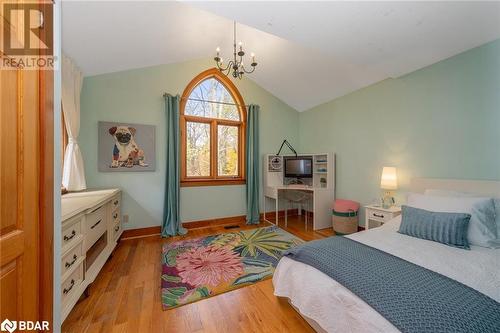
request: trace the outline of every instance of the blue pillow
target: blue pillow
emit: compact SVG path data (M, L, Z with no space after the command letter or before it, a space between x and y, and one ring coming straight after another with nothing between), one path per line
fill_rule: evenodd
M469 222L472 215L464 213L453 213L433 212L421 209L403 205L402 208L402 221L398 232L410 236L428 240L434 241L459 248L465 249L469 249L467 234Z

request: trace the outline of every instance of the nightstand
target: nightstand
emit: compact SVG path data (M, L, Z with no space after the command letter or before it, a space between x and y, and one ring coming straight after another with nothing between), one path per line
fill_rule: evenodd
M381 223L385 223L389 221L395 217L401 214L401 206L393 206L386 209L381 206L371 205L365 206L365 230L369 230L369 221L371 220L376 221Z

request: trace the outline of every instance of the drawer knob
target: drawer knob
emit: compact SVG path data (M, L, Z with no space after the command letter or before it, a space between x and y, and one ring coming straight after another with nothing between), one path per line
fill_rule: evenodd
M75 229L74 231L73 229L71 233L70 236L66 235L65 235L63 239L65 240L63 241L68 241L75 237L76 233Z
M96 226L100 224L102 220L97 221L94 225L92 225L90 229L94 229Z
M373 216L381 218L384 218L384 215L383 214L379 214L373 213Z
M63 293L66 294L70 292L75 284L75 280L73 279L72 279L69 287L68 288L64 288Z

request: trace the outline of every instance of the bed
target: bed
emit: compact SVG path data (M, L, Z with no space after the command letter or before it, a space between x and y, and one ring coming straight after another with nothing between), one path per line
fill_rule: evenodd
M317 332L398 332L399 330L385 318L359 297L335 280L315 268L284 256L280 261L273 277L273 282L276 296L288 298L290 303L311 325ZM435 242L407 236L397 232L401 221L400 215L381 227L346 236L355 241L376 248L400 258L448 277L478 291L500 303L500 249L494 249L472 246L470 251L448 246ZM500 182L488 181L463 181L436 179L413 179L411 191L423 193L425 189L439 189L474 193L479 195L500 198Z

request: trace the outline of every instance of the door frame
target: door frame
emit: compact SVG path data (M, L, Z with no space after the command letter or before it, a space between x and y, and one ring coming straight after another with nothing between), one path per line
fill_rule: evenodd
M54 315L54 227L55 223L54 216L54 165L55 161L54 140L54 111L55 107L54 100L54 85L55 83L53 70L39 70L39 121L40 145L39 150L40 154L39 203L39 230L40 234L39 261L39 320L45 320L51 323L50 328L50 332L59 331L55 328ZM40 1L40 7L44 7L51 6L53 22L52 37L55 44L56 40L55 30L56 28L55 16L56 6L53 2ZM48 32L44 29L40 29L42 40ZM43 13L47 8L42 8Z
M40 192L39 201L40 217L40 221L39 229L40 233L39 264L40 269L39 274L39 288L40 320L46 320L53 323L54 285L54 178L54 75L52 71L40 71L39 79L40 89L40 99L39 97L40 109L40 182L39 186ZM52 326L50 330L55 330Z

